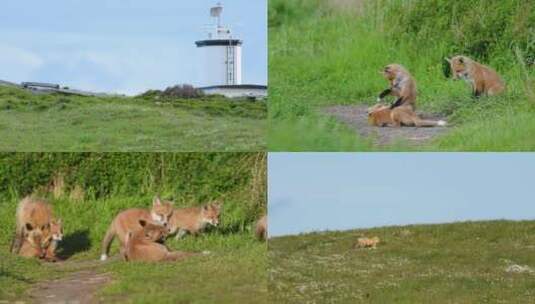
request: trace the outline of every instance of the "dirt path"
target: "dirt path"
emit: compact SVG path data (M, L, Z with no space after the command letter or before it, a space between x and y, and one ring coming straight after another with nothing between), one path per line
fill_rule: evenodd
M98 290L111 281L111 275L108 273L99 273L95 270L99 265L99 261L88 261L77 264L84 270L78 270L62 278L48 281L41 282L35 285L28 293L32 303L74 303L78 304L95 303L100 303L99 299L95 295ZM71 267L69 264L73 262L61 262L49 267Z
M429 141L439 135L447 132L448 128L440 127L425 128L407 127L396 128L392 127L376 127L368 125L367 116L367 106L363 105L357 105L355 106L333 106L325 108L324 112L337 118L355 129L360 136L371 139L377 145L381 146L393 144L399 141L407 142L411 146L419 146ZM418 113L423 118L436 120L444 118L442 117L434 116Z

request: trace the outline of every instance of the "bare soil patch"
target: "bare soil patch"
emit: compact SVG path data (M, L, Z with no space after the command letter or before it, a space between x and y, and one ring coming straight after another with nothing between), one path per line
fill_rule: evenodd
M57 303L75 303L80 304L99 303L100 301L96 296L96 292L105 285L111 281L111 275L108 273L100 273L95 270L99 264L98 262L90 261L80 264L85 269L74 272L65 277L38 283L28 292L29 297L33 303L40 303L44 304ZM66 265L74 262L59 262L49 267L70 267Z
M376 145L381 146L393 144L400 141L408 143L411 146L419 146L424 144L436 137L448 131L448 127L402 127L398 128L394 127L377 127L369 125L367 119L367 111L368 107L366 105L344 106L332 106L324 108L324 112L335 117L353 128L362 137L371 139ZM444 119L444 117L418 112L421 118L437 120Z

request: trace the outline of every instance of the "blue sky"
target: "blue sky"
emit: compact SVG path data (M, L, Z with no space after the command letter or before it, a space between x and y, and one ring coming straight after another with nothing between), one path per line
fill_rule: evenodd
M470 220L497 219L535 219L535 153L318 153L269 153L269 203L268 207L270 236L283 235L325 230L343 230L357 228L424 223L439 223Z
M150 88L156 89L179 83L199 84L202 59L193 42L205 38L204 28L210 22L208 9L218 1L199 0L191 1L163 0L154 1L138 0L76 0L38 1L2 0L0 12L0 79L17 82L26 81L42 81L58 83L81 89L132 94L141 92ZM223 23L230 24L236 36L244 40L243 51L243 83L267 84L267 0L227 0L222 2L224 6Z

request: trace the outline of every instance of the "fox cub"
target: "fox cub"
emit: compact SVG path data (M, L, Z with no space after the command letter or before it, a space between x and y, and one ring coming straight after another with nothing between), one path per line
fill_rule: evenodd
M221 211L221 203L215 202L199 207L193 207L178 209L174 210L169 222L170 234L176 234L176 239L179 239L188 233L195 235L199 233L209 225L217 227L219 223L219 219Z
M151 210L136 208L127 209L119 213L114 219L108 229L102 243L100 259L103 261L107 259L111 244L116 235L119 240L120 245L123 249L125 242L127 233L129 232L135 233L144 229L139 223L139 220L155 222L163 226L167 226L173 212L173 202L169 201L163 201L158 197L154 197Z
M12 243L11 252L22 256L43 258L49 260L56 260L55 252L57 248L57 243L62 240L63 232L61 220L54 218L51 206L44 200L27 196L20 201L16 212L16 229L15 236Z
M196 253L171 251L164 245L155 241L165 239L165 238L169 232L169 229L158 223L151 222L141 219L137 222L142 229L134 231L128 231L126 235L124 249L122 250L122 254L125 261L138 261L149 262L172 261L180 260L197 254Z
M376 249L377 247L377 245L380 241L380 239L376 236L372 238L362 237L357 239L357 243L355 244L354 248L367 248Z
M380 72L386 80L390 83L390 87L382 92L377 99L377 102L382 102L387 95L392 95L397 97L397 100L389 108L392 109L402 106L406 106L413 110L415 109L416 97L417 96L416 83L411 74L401 64L389 64Z
M445 58L450 65L454 80L463 79L472 87L472 92L475 97L478 97L483 94L489 96L501 94L505 89L505 83L497 73L496 71L489 67L479 63L465 56L459 55L451 58Z
M368 109L368 123L373 126L384 127L389 126L398 127L405 126L424 127L447 126L446 122L442 120L438 120L438 121L421 119L411 108L403 106L391 109L391 107L383 104L377 104Z

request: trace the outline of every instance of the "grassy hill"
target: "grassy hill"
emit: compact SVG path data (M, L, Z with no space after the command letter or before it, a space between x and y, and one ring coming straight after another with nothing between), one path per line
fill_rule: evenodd
M506 269L513 265L527 266L535 271L535 221L512 222L508 221L486 221L431 225L416 225L400 227L390 227L339 232L325 232L272 238L269 242L269 288L272 299L279 303L535 303L535 272L515 273ZM377 249L352 249L359 236L377 236L382 240Z
M255 221L266 209L266 156L262 153L65 153L0 153L0 300L30 300L30 291L39 284L50 282L54 279L64 279L89 271L110 276L112 281L96 291L96 298L110 302L144 303L148 302L199 303L231 303L246 302L253 296L258 303L267 303L266 245L253 237L252 227ZM211 251L210 255L191 258L182 262L156 264L130 263L114 260L104 263L98 261L101 241L113 217L121 210L134 207L149 207L153 196L158 193L163 197L174 201L177 207L196 206L218 198L223 201L221 226L197 237L188 236L180 240L168 239L165 244L174 250L197 251ZM15 227L15 210L20 198L29 193L37 193L49 199L56 215L63 219L65 236L58 254L67 260L57 263L45 263L12 255L9 248ZM116 240L112 247L112 255L119 254Z
M310 0L274 0L269 2L269 44L270 100L268 144L270 150L281 151L395 150L466 151L531 151L535 150L535 68L535 2L519 0L494 1L490 0L420 0L410 1L388 0L336 0L332 1ZM358 136L354 129L326 113L325 109L333 105L366 106L374 104L377 96L388 84L377 71L390 63L400 63L407 67L417 81L419 94L417 104L419 110L446 116L451 126L449 132L420 147L413 147L404 142L384 147L375 146L372 138ZM472 99L466 83L445 78L445 56L463 54L494 67L507 82L507 92L500 97Z
M171 98L157 99L150 97L87 97L56 94L46 95L35 95L20 89L0 86L0 151L185 151L258 151L264 149L266 143L265 134L267 109L265 102L258 102L231 100L219 97L206 97L198 99L187 99Z

